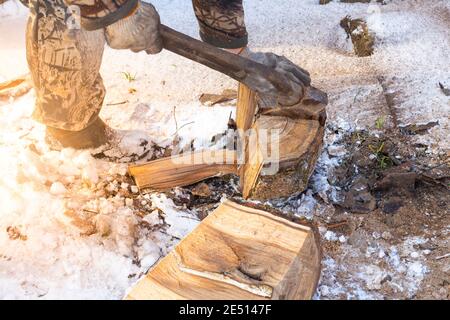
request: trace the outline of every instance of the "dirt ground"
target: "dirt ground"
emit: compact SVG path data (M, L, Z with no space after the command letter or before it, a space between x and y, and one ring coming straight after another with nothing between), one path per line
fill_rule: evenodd
M396 133L395 129L378 133L374 136L366 132L358 132L344 138L343 143L349 152L340 164L330 171L328 178L333 188L340 189L328 205L318 198L320 213L314 217L325 230L331 230L337 237L344 236L346 241L331 241L334 237L324 236L325 255L335 260L340 266L338 272L331 278L344 286L348 286L350 273L358 274L364 289L369 296L385 299L448 299L450 293L449 280L449 229L450 218L449 191L449 163L446 154L441 158L435 159L422 155L423 150L418 146L412 145L404 135ZM348 289L340 293L330 294L330 298L348 298ZM415 292L415 280L423 278ZM322 282L327 283L327 265ZM322 297L327 298L327 288L324 292L319 289ZM381 155L375 152L381 147ZM421 265L413 265L419 261Z

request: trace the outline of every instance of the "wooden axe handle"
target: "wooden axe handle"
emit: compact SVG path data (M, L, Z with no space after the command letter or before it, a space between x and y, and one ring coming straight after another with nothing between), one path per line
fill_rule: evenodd
M164 25L160 25L160 30L163 41L164 48L172 52L204 65L229 76L238 81L245 84L250 76L263 78L268 81L281 93L290 94L290 86L286 78L274 70L264 65L238 55L230 53L176 31Z

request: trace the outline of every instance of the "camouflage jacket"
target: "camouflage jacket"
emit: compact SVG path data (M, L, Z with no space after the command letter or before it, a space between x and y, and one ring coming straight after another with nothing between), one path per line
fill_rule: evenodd
M244 19L244 9L242 4L243 0L192 0L194 9L200 28L200 35L203 41L207 42L216 46L224 48L234 48L245 47L248 41L248 37ZM93 30L104 28L121 19L131 14L138 5L139 0L64 0L72 14L78 14L81 18L81 26L87 30ZM41 1L50 3L55 0L19 0L32 9ZM38 13L38 8L33 9Z
M129 15L137 8L139 0L63 0L72 13L78 14L81 19L81 24L84 29L89 30L95 30L104 28ZM20 0L24 5L32 9L39 5L39 1L33 0ZM52 2L52 0L47 0L48 2Z
M70 7L75 9L79 7L82 27L87 30L94 30L106 27L119 20L129 15L138 7L138 0L65 0L65 3Z

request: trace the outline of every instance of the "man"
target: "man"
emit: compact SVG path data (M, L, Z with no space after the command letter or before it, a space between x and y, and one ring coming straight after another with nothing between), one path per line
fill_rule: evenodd
M37 96L34 118L46 125L48 142L59 147L70 147L78 149L95 148L108 142L108 129L99 116L105 94L105 90L99 70L105 44L115 49L129 49L135 52L144 51L150 54L158 54L162 49L162 42L159 32L160 18L153 6L140 0L30 0L27 4L30 9L30 16L27 27L27 58ZM242 0L193 0L193 7L199 23L202 40L216 46L238 54L243 52L249 41L244 21L244 12ZM288 63L287 71L294 84L300 86L309 85L309 75L301 70ZM264 63L277 67L281 64L285 67L287 59L270 54L266 54L258 58ZM76 27L79 16L81 16L81 28ZM256 59L250 51L245 51L247 56Z

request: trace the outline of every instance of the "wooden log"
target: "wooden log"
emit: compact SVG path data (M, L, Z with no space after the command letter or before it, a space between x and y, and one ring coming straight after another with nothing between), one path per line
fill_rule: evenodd
M323 143L324 129L317 120L294 119L286 117L274 116L260 116L253 127L259 137L261 131L265 130L270 137L273 130L278 130L279 134L274 136L275 140L269 140L271 145L267 146L261 145L261 140L258 136L258 142L257 151L253 151L256 161L246 174L248 178L245 182L244 190L247 190L243 195L244 199L249 198L260 200L268 200L283 197L288 197L304 191L307 187L308 182L313 171ZM264 170L275 165L279 167L278 171L274 174L265 174ZM278 156L275 151L270 148L278 148Z
M300 221L290 221L286 217L273 214L260 208L246 206L227 200L205 219L200 224L196 229L183 240L145 276L132 288L126 298L132 300L187 299L211 299L215 300L234 299L275 299L295 300L300 299L311 299L316 289L321 269L321 250L316 226Z
M256 97L256 93L250 89L250 88L243 84L239 84L238 91L238 97L236 115L236 122L237 128L241 130L246 131L251 128L254 122L254 119L257 107Z
M161 159L153 161L143 165L135 165L129 167L129 173L134 179L138 188L148 188L156 190L164 190L179 186L186 186L212 177L221 176L228 174L237 174L237 165L236 152L228 150L220 150L216 151L201 151L192 153L188 153Z
M306 189L308 181L313 171L323 143L324 127L326 120L326 105L328 101L327 94L311 86L305 89L305 94L301 102L293 106L278 106L267 109L266 101L260 101L264 107L259 112L259 118L253 126L258 144L249 150L247 145L245 156L245 162L240 172L242 193L244 199L250 199L267 200L282 197L287 197L302 192ZM279 158L275 159L270 153L264 152L265 148L269 151L270 146L259 145L261 141L261 132L266 131L270 137L272 130L280 130L280 134L276 141L269 142L275 146L279 146ZM276 164L281 169L276 174L264 175L264 168Z
M260 101L259 118L253 126L258 142L258 146L250 151L248 156L249 162L245 164L244 180L242 189L244 199L250 198L261 200L266 200L283 197L288 197L304 191L312 174L323 144L324 128L327 116L325 108L328 102L327 94L312 86L305 89L305 95L297 105L291 106L276 106L270 108L266 101ZM281 130L277 140L270 142L275 146L279 147L279 156L277 164L280 170L275 174L266 175L264 168L274 164L274 157L263 150L269 146L259 145L262 131L266 131L270 137L272 130Z

